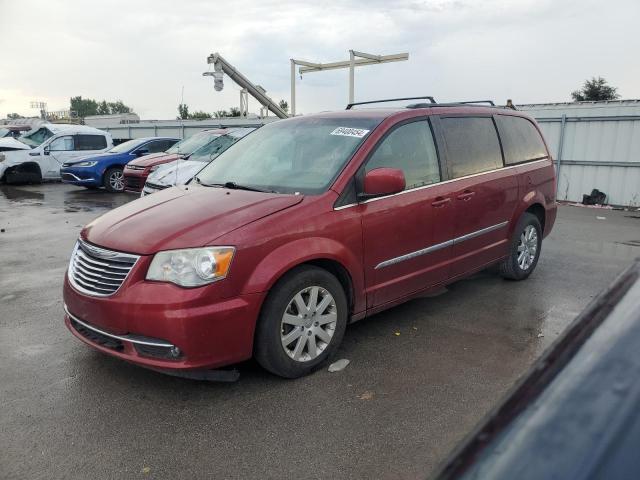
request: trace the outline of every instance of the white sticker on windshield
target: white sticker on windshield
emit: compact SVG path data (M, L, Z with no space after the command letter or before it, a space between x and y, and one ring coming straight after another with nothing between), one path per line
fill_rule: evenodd
M345 127L338 127L329 134L333 135L346 136L360 138L364 137L370 130Z

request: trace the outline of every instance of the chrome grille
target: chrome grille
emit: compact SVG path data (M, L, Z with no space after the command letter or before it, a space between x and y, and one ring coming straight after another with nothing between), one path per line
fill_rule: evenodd
M94 296L110 296L118 290L140 256L108 250L88 244L82 241L78 240L71 256L68 273L69 279L74 287L84 293Z

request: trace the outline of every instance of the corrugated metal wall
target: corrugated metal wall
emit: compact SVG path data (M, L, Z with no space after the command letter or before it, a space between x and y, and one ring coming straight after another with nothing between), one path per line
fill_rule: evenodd
M278 117L269 117L265 118L238 118L214 119L198 121L194 120L174 121L143 121L137 123L118 125L110 125L106 123L96 127L111 133L113 138L119 140L125 140L153 136L166 136L178 138L187 138L203 130L208 129L230 127L237 127L260 126L273 121L277 121Z
M519 105L518 108L526 111L537 119L544 133L553 155L557 161L559 175L558 200L581 201L582 195L596 188L607 194L607 202L611 204L636 207L640 206L640 100L624 100L620 101L525 105Z

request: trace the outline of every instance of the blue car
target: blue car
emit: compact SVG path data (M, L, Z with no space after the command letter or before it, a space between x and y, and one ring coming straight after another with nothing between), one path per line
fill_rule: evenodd
M162 137L148 137L131 140L116 146L101 154L78 158L63 164L60 171L62 182L76 185L91 189L103 187L110 192L124 192L123 167L130 161L145 155L164 152L180 140L176 138Z

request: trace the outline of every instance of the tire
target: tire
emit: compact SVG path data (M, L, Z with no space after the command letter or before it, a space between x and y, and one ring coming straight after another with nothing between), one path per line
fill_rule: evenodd
M335 354L343 338L348 318L348 303L343 287L335 276L323 269L304 265L296 268L286 274L273 288L265 301L257 324L254 348L254 355L259 364L265 369L274 374L286 378L297 378L308 374L319 368ZM313 304L320 308L315 311ZM316 303L312 302L315 294Z
M526 211L520 218L514 231L511 241L509 255L499 263L499 272L502 277L512 280L524 280L532 273L536 266L541 253L542 231L540 222L536 216Z
M103 185L106 190L110 192L117 193L124 191L123 167L113 167L106 170L103 179Z

